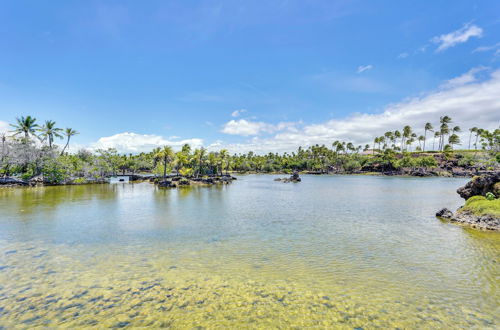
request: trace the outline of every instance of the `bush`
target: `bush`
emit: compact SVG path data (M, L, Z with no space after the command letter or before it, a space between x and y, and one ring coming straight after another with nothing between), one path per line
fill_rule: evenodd
M487 192L486 195L486 199L490 201L495 199L497 197L491 192Z

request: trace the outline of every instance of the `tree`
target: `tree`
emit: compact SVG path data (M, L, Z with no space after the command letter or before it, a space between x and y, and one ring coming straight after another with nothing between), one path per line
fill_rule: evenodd
M425 139L426 140L425 136L420 135L418 138L419 146L419 147L421 150L425 150ZM423 140L424 147L423 147L424 149L422 149L421 143Z
M219 155L220 153L221 165L221 176L223 171L224 165L225 162L226 166L225 167L226 171L226 175L228 174L229 162L229 154L227 149L221 149Z
M451 147L452 151L453 150L453 146L456 145L460 144L460 139L458 135L454 134L453 134L448 138L448 142Z
M25 117L23 116L16 118L16 124L9 124L14 128L13 132L15 133L14 136L16 136L19 134L24 134L25 141L26 139L27 141L30 135L36 136L35 132L38 127L38 124L36 124L36 118L32 117L28 115L28 116Z
M76 135L80 133L79 132L70 128L66 128L64 132L64 133L67 138L67 140L66 144L63 149L61 153L61 155L63 155L66 149L69 145L69 144L71 137Z
M173 160L174 154L173 150L171 146L165 146L159 150L154 156L157 159L162 161L163 163L163 180L165 181L166 179L167 167L169 163Z
M44 122L46 123L38 130L42 133L40 135L43 139L43 141L47 140L49 144L49 148L52 148L53 140L54 142L54 137L60 138L64 138L63 137L60 133L60 132L64 131L60 128L55 127L56 123L55 121L48 120Z
M477 132L478 130L478 128L476 127L472 127L474 128L470 128L469 131L470 131L469 140L468 148L470 151L471 146L471 142L472 134Z
M431 131L433 131L433 127L431 123L430 124L429 122L425 124L424 129L424 134L423 147L423 151L425 151L426 147L426 135L427 131L433 132Z

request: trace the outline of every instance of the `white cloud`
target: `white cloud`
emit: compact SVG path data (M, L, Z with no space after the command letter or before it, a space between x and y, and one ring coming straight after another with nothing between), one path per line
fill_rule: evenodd
M357 68L357 72L358 74L363 72L366 71L373 69L373 65L369 64L371 65L360 66Z
M398 55L398 58L403 59L408 57L409 55L409 53L405 52L401 53Z
M411 125L418 134L423 134L423 125L429 121L437 127L439 117L445 115L452 116L453 124L461 126L465 133L461 136L463 146L468 140L468 128L476 126L488 129L496 129L500 124L500 98L498 97L500 89L500 69L489 75L486 80L471 79L462 79L462 84L456 84L445 89L440 88L424 96L403 101L387 106L381 114L358 114L342 119L337 119L318 124L307 125L294 131L284 131L268 138L254 137L245 143L222 145L232 152L244 152L252 150L258 153L293 151L299 146L305 146L317 144L331 145L334 140L352 141L353 143L360 144L372 143L373 137L380 135L387 131L400 130L405 125Z
M472 37L476 37L481 38L483 31L479 26L469 24L465 24L463 27L457 30L450 33L437 36L431 39L431 41L439 45L436 51L439 52L443 51L458 44L463 43L467 41Z
M443 84L440 86L443 88L453 88L465 85L470 83L475 82L478 80L477 74L488 69L489 68L481 66L479 67L473 68L471 69L467 72L457 77L451 79L447 81Z
M6 122L2 121L0 121L0 133L6 133L11 129L10 125Z
M241 110L236 110L231 113L231 116L234 117L238 117L242 114L248 111L245 109L239 109Z
M252 121L243 119L238 120L231 120L224 125L221 131L226 134L234 135L247 136L252 136L259 135L263 133L272 133L285 130L294 131L296 123L288 122L281 122L275 125L269 123Z
M161 136L155 135L140 134L129 132L124 132L107 137L103 137L91 145L91 149L102 149L115 148L121 153L129 153L148 152L157 147L160 147L165 145L169 145L175 148L179 148L186 143L191 145L193 147L198 147L203 145L203 140L195 138L171 141L173 140L168 140Z
M494 45L488 46L482 46L478 47L472 51L474 52L472 53L481 52L485 52L498 49L499 47L500 49L500 42Z

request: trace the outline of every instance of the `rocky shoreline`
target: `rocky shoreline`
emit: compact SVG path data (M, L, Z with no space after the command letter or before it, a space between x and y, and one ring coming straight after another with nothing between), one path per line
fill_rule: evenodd
M455 213L446 208L442 209L436 213L436 217L450 221L469 225L471 227L480 229L500 231L500 201L498 198L500 195L500 172L495 172L475 177L464 186L457 189L457 193L466 200L466 204L458 209Z

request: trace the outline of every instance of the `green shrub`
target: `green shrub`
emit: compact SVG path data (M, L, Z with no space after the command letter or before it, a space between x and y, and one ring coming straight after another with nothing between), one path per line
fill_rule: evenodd
M491 192L487 192L486 195L486 199L490 201L495 199L497 197Z

